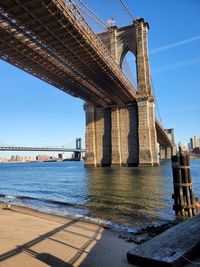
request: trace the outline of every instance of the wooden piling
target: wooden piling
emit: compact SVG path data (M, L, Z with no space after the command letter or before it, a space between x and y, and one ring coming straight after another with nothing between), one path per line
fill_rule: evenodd
M187 217L191 217L195 215L196 215L195 201L192 190L192 184L190 168L190 158L189 153L185 152L183 152L180 150L178 155L172 156L172 169L173 175L174 195L173 193L174 204L173 209L175 210L175 214L178 216Z

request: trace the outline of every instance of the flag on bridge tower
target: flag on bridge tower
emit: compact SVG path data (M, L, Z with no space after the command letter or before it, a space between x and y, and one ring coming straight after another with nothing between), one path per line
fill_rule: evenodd
M116 22L117 21L113 18L109 18L107 21L107 24L112 25L114 25Z

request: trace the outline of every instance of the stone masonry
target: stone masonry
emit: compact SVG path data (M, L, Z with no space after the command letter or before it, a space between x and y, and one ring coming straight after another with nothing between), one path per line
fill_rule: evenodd
M153 166L159 164L156 127L155 126L154 98L152 92L152 88L150 74L150 68L149 64L147 35L149 26L143 19L138 19L133 25L121 28L111 27L108 32L100 34L99 37L108 49L117 63L121 65L127 52L130 51L135 55L136 60L137 76L138 98L137 102L129 103L124 106L113 106L103 109L99 108L95 108L87 104L85 105L86 117L86 145L85 166L124 166L147 165ZM127 34L131 34L132 42L125 42Z
M110 108L104 109L96 109L92 106L88 104L85 104L84 107L86 114L86 136L85 145L86 143L85 164L87 166L96 166L94 167L103 166L110 166L111 162L111 115Z
M136 103L130 106L120 107L114 107L111 109L112 129L111 127L112 150L112 160L111 162L112 166L117 166L115 165L124 166L134 166L138 165L138 130L137 132L138 126L138 116L137 107Z
M85 162L85 166L96 166L94 167L103 166L138 166L138 130L138 122L137 105L138 104L134 103L131 105L119 107L114 107L105 109L99 108L94 109L91 105L85 104L84 108L86 113L86 145Z

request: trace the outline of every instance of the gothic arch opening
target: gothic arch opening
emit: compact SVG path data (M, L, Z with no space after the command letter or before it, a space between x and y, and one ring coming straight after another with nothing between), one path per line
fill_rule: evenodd
M135 55L131 52L129 51L122 55L121 60L120 66L122 70L126 76L133 86L137 89L137 74L136 59Z

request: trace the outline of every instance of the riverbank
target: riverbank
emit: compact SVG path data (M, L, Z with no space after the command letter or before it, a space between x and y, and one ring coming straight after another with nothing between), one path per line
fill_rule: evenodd
M127 263L126 254L128 250L132 249L135 245L119 238L119 233L105 228L101 225L81 220L59 216L38 212L29 208L19 207L12 204L9 209L5 203L0 203L0 264L1 267L7 266L11 267L32 266L55 266L59 267L64 266L98 266L102 266L106 267L115 266L123 267L134 266Z
M37 267L50 266L62 267L70 266L93 267L109 267L113 266L122 267L128 267L135 266L128 263L126 256L127 252L136 247L135 241L123 237L123 235L127 236L127 233L111 230L101 224L93 223L85 220L59 216L51 214L39 212L29 208L12 205L10 207L4 203L0 203L0 266L14 267L31 266ZM195 262L200 262L199 253L191 260ZM186 263L184 267L192 267L195 263ZM156 231L160 231L159 227ZM142 234L146 234L143 230Z

